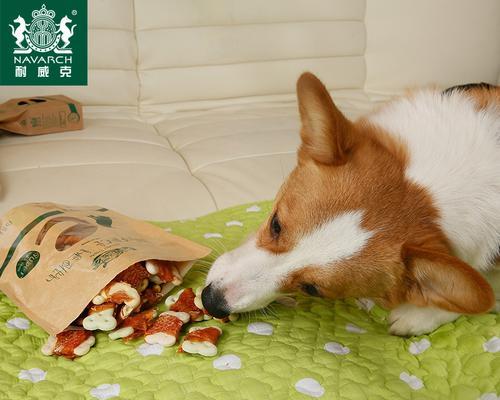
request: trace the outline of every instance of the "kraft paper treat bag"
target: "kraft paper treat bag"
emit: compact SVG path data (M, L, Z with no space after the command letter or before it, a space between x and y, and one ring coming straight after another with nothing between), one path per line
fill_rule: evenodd
M119 273L137 262L153 259L175 261L181 275L185 275L195 260L208 255L211 249L166 232L151 224L130 218L110 210L98 207L72 207L51 203L31 203L10 210L0 220L0 289L30 318L53 336L62 331L76 319L93 298ZM79 241L64 249L64 242L61 238L76 237Z
M83 120L82 107L80 103L68 97L61 95L46 96L21 98L12 99L0 105L0 130L27 135L36 135L83 129Z

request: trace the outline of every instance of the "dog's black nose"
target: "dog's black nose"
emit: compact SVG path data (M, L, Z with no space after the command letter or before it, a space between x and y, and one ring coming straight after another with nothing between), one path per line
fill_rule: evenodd
M230 313L228 306L221 289L214 287L211 283L203 289L201 297L203 305L210 315L216 318L222 318L227 317Z

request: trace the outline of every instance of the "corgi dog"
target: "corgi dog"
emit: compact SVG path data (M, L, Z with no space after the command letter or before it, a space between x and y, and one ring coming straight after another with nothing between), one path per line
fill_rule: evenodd
M391 311L388 319L390 333L405 336L427 333L463 314L469 315L493 311L500 295L500 88L485 84L458 87L445 91L422 89L390 102L355 122L349 121L336 107L324 85L312 73L303 73L297 83L298 106L302 125L297 165L282 186L275 200L273 210L257 232L239 247L219 257L210 269L202 295L202 301L208 312L217 317L264 307L281 295L298 290L310 295L334 299L367 297Z

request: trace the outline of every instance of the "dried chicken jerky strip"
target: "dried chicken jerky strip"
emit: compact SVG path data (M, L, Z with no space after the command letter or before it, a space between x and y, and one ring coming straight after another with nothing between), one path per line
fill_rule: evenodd
M70 329L60 333L55 336L49 336L48 340L41 350L44 355L58 355L63 356L69 359L72 359L78 356L82 356L88 353L90 349L95 343L95 339L92 333L86 330L80 329Z
M159 344L167 347L175 344L178 338L183 325L190 321L190 314L183 312L168 311L161 314L154 322L150 328L146 331L144 339L148 344Z
M142 263L135 263L117 275L113 281L116 282L124 282L129 284L140 293L144 291L148 287L150 274Z
M111 314L112 316L116 308L116 303L107 302L97 305L91 303L87 311L86 309L86 314L89 315L96 313L106 311L110 311L111 309Z
M161 301L165 294L161 286L156 284L151 284L141 295L141 300L140 309L146 309L156 305Z
M203 310L197 307L195 303L195 294L192 288L184 288L181 292L177 293L174 297L170 296L166 299L165 303L168 309L172 311L184 312L189 313L192 321L201 321L204 319L204 315Z
M185 289L182 289L173 295L168 296L165 300L165 304L168 310L171 306L178 301L179 297L181 296Z
M122 323L120 327L119 331L125 328L132 328L132 332L125 336L123 336L124 340L128 341L139 337L144 335L144 334L153 323L153 321L157 314L155 309L150 309L140 313L132 315L125 319ZM119 337L125 332L130 332L130 329L124 330L119 333L115 331L113 336L117 336Z
M183 342L179 348L179 352L185 352L193 354L198 354L204 356L215 356L217 353L217 343L219 338L222 333L221 329L217 327L192 327L184 338Z
M156 260L149 260L145 262L147 271L152 275L151 280L155 283L171 283L176 286L180 285L182 282L182 277L174 263L168 261Z
M141 300L138 291L129 284L125 282L111 282L101 291L99 295L95 296L91 303L98 305L108 301L117 304L123 304L123 306L120 310L119 316L122 320L129 316L136 307L140 305Z

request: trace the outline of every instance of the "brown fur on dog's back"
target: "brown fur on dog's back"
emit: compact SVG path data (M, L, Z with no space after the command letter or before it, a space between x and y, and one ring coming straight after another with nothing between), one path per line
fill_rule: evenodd
M477 104L477 108L480 110L488 107L491 105L495 104L500 107L500 86L493 86L495 87L483 88L474 88L468 91L467 94L472 97Z

